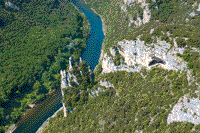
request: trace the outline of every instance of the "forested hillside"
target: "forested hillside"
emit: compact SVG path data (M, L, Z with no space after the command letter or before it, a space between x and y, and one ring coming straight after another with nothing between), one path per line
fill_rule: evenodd
M112 57L116 66L119 66L122 58L118 50L113 58L110 48L113 47L117 50L116 45L119 41L126 40L134 40L139 39L145 42L145 44L153 44L158 45L157 40L160 39L170 44L171 48L175 46L174 42L177 42L177 48L183 48L186 50L181 54L176 54L187 62L187 70L192 71L193 80L189 82L188 78L189 78L187 71L162 69L157 64L148 71L144 66L140 72L117 71L110 73L102 73L102 65L101 59L95 73L95 85L89 89L94 90L99 86L100 80L105 79L113 84L114 87L101 87L106 90L101 92L98 96L88 99L88 102L82 105L76 105L76 109L70 113L67 114L67 117L63 118L63 111L59 111L57 118L51 118L49 124L43 132L45 133L58 132L140 132L147 133L151 132L166 133L178 132L193 133L200 133L200 125L185 120L168 123L168 117L175 105L181 101L183 96L188 95L188 99L193 98L200 99L194 91L200 91L199 80L200 82L200 55L199 51L200 41L200 35L199 31L200 23L200 18L197 11L198 5L197 0L145 0L151 12L151 17L149 23L143 23L138 26L131 22L139 17L143 19L144 8L141 6L143 5L135 0L119 0L115 1L111 0L86 0L87 4L97 12L104 19L104 23L106 26L106 33L102 50L108 55ZM197 118L198 123L200 114L193 113L193 118ZM130 5L124 2L128 1L132 1ZM187 108L182 111L187 113ZM141 64L139 64L130 67L135 67ZM183 116L175 116L178 117L185 117Z
M0 57L0 75L1 79L0 84L0 124L0 132L2 132L8 128L12 124L16 122L28 108L27 104L36 104L40 102L48 93L52 92L56 89L60 89L60 70L68 69L68 58L71 56L78 60L86 46L86 40L89 35L89 24L85 17L72 3L55 0L50 0L46 1L42 0L14 0L10 2L19 8L19 11L5 4L6 0L0 0L0 48L1 52Z
M75 110L71 113L69 113L67 118L63 118L63 111L60 111L57 118L53 118L50 120L50 124L44 132L44 133L57 132L82 132L80 131L89 132L136 132L136 130L143 130L143 132L184 132L192 132L193 127L195 129L194 133L198 133L200 131L200 127L191 123L186 122L184 123L180 122L174 123L167 125L167 117L172 108L183 94L188 93L193 97L194 92L194 88L197 88L194 84L189 86L186 77L186 73L182 72L169 71L158 68L155 68L149 71L146 71L145 68L139 73L131 73L123 71L119 72L106 74L99 77L99 80L103 78L111 82L115 86L108 88L106 92L100 92L100 94L94 98L88 101L86 105L77 106ZM141 75L145 75L144 79ZM116 94L116 90L118 91L118 95Z

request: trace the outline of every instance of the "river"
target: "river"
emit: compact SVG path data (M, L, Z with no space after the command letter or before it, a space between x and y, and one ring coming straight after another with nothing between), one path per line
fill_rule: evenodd
M91 70L95 70L94 69L98 63L99 57L100 57L101 49L104 37L103 31L102 28L102 22L99 16L92 10L91 10L83 0L71 0L77 7L78 9L84 13L89 21L91 30L90 35L86 43L87 45L85 50L82 56L82 61L83 59L86 63L86 64L90 66ZM54 94L50 96L46 99L40 104L35 107L28 112L29 114L19 122L17 127L14 131L13 133L35 133L41 125L59 109L62 107L61 101L62 99L60 89L58 89Z
M103 43L104 35L102 28L102 22L100 18L93 10L89 8L83 0L72 0L72 1L79 9L80 10L84 13L89 21L91 28L90 36L86 43L87 45L85 50L82 56L82 59L87 63L85 64L89 65L92 70L94 70L95 66L99 63L99 59L101 51L102 43Z

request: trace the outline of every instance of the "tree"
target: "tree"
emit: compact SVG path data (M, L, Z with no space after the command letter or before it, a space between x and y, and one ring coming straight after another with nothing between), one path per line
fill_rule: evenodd
M186 46L186 42L185 39L177 38L176 40L178 47L185 47Z

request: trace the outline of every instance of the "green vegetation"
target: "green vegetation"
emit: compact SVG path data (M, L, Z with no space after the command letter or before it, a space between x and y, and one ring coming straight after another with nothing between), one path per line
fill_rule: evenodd
M5 6L4 4L4 0L0 0L0 24L1 22L0 31L0 46L1 52L0 57L1 61L0 68L0 73L1 79L0 86L1 104L0 109L1 115L0 119L1 123L0 128L0 132L2 132L8 128L12 123L16 122L27 109L27 104L38 103L49 93L60 87L60 70L68 69L68 58L71 56L77 59L81 56L86 44L86 40L89 34L89 26L85 16L75 8L73 4L68 2L60 2L56 0L50 0L46 1L38 0L31 1L19 0L12 2L20 8L19 12Z
M167 125L167 117L173 107L183 95L189 93L192 97L197 87L194 82L189 86L187 79L187 73L184 71L180 72L180 71L165 70L155 67L149 71L143 68L140 73L129 73L124 71L117 72L101 75L97 75L96 80L105 79L111 82L114 86L114 88L108 88L106 92L103 92L98 96L90 100L82 106L77 105L76 110L69 114L67 118L59 117L50 124L43 132L78 132L82 131L89 132L134 132L137 130L143 130L143 132L163 132L167 133L172 132L199 132L199 126L186 122L174 122ZM137 14L142 18L142 13L140 5L135 3L129 7L127 7L127 13L121 10L122 1L117 1L105 0L101 1L97 0L86 0L90 7L96 10L104 19L107 27L106 32L106 36L104 40L104 52L109 53L109 48L113 46L115 43L124 39L130 40L134 40L140 35L140 39L149 44L157 41L151 38L160 38L173 45L173 40L175 38L179 47L185 47L186 45L199 48L199 18L198 16L191 18L188 13L195 9L191 6L195 1L187 1L187 5L183 1L171 0L156 0L156 3L148 0L152 15L150 22L137 28L132 24L128 29L129 17L132 17L135 21ZM199 53L187 50L181 57L188 62L188 68L193 70L193 74L199 83ZM114 58L115 65L119 65L120 58L117 52ZM153 33L149 34L150 30L154 28L155 29ZM119 96L114 95L117 89ZM187 18L189 19L188 23L184 20ZM141 77L141 72L146 78ZM98 85L93 86L95 89ZM158 5L158 9L154 8Z
M137 130L143 130L143 132L163 132L167 133L172 132L197 132L199 131L198 127L191 123L185 122L174 122L167 125L167 117L174 106L183 95L189 93L191 97L192 97L197 87L194 82L189 86L187 79L187 75L186 71L170 71L156 67L147 71L144 67L140 72L130 73L123 71L99 75L97 73L96 82L104 78L113 84L115 88L107 88L107 92L101 92L100 95L90 100L81 106L77 105L76 110L69 114L67 118L58 117L56 120L52 120L52 124L48 125L44 131L44 133L49 132L78 132L82 131L89 132L134 132ZM115 43L124 39L130 40L134 40L140 35L140 39L145 41L145 43L149 44L157 41L151 38L160 38L173 45L173 40L175 38L179 47L185 47L186 45L199 48L199 29L198 18L190 18L187 13L194 9L190 6L195 2L190 1L185 5L183 2L174 0L170 1L156 0L156 3L149 0L152 16L150 22L137 28L133 24L128 28L129 19L130 15L135 20L140 8L140 4L134 4L127 8L127 13L121 10L122 1L117 1L106 0L102 1L96 0L86 0L90 7L96 10L104 19L107 27L106 32L106 36L104 40L104 52L109 54L109 48L116 44ZM199 68L197 64L199 64L199 54L196 52L186 51L181 57L188 62L188 67L193 70L193 73L196 77L198 83L199 81ZM117 52L114 58L115 65L119 65L120 58ZM185 20L188 16L190 22L186 23ZM150 30L154 28L155 29L153 33L149 34ZM96 88L100 85L96 84L92 89ZM117 89L119 96L115 95ZM98 71L102 72L100 66ZM144 79L140 73L142 73L145 77ZM154 7L158 5L158 10ZM190 38L184 42L185 39ZM154 20L160 20L157 22Z
M141 18L142 20L143 18L143 10L140 6L140 4L136 3L134 3L134 4L127 7L127 10L133 19L133 20L137 20L137 16Z
M190 50L185 50L187 51L184 51L183 55L178 55L181 57L187 62L188 62L188 69L191 69L193 73L193 74L195 77L198 83L199 81L200 83L200 56L198 52Z
M115 66L121 65L121 62L122 64L125 60L124 57L120 54L118 49L117 46L114 46L114 50L116 51L115 56L112 58L114 58L113 63L114 61Z
M176 40L178 47L185 47L186 45L186 43L185 39L179 38L176 39Z
M154 131L161 132L168 132L172 131L181 132L190 132L194 126L193 124L180 122L167 125L167 117L170 112L172 108L183 94L190 93L194 93L195 85L188 86L187 78L184 78L188 75L184 72L174 71L169 71L159 68L155 68L149 71L143 69L141 71L146 78L144 80L139 73L130 73L123 71L112 73L105 74L99 77L101 79L105 79L109 81L114 84L115 88L108 88L106 92L101 92L100 95L92 99L82 106L77 106L73 112L68 114L67 118L57 117L44 131L44 133L49 132L55 132L55 130L61 132L72 132L76 131L95 132L133 132L137 129L138 130L143 130L143 132L150 132ZM119 89L119 96L115 96L115 89ZM176 125L176 128L171 125ZM169 107L171 103L172 107Z
M63 101L67 107L73 108L79 105L83 105L83 104L87 103L89 97L88 96L88 90L90 90L94 84L94 79L93 81L90 71L89 73L89 68L85 62L83 61L77 65L73 66L73 70L69 73L77 77L78 85L72 80L70 80L70 85L71 83L72 87L66 87L68 88L64 89L64 93L65 95Z
M35 0L28 2L24 0L17 0L13 3L21 8L19 11L5 7L4 0L0 0L0 38L1 60L0 75L2 79L0 83L1 106L0 109L1 132L7 129L9 125L17 121L27 108L27 104L34 103L40 103L45 96L60 87L60 70L68 70L68 59L71 55L77 61L83 51L89 32L89 26L83 14L69 2L63 2L61 3L57 0L49 0L47 1ZM87 66L84 62L74 67L72 73L77 77L78 85L74 82L71 83L73 87L69 87L65 89L65 95L63 102L71 108L76 107L76 110L68 114L67 118L63 118L63 112L59 112L57 118L51 118L49 125L44 132L115 132L134 132L137 130L143 130L143 132L196 132L200 131L200 127L186 122L173 122L167 126L167 117L170 112L180 97L187 93L192 96L197 88L193 81L190 87L187 80L187 73L184 71L168 71L156 67L149 71L144 68L140 71L145 77L144 79L139 72L131 73L123 71L101 75L102 68L99 64L95 72L95 82L91 77ZM135 40L139 35L141 40L148 44L156 42L156 37L173 45L173 39L175 39L179 47L185 47L186 45L190 47L200 48L200 16L192 17L188 15L197 7L190 6L197 0L157 0L154 2L151 0L147 0L151 13L151 18L150 22L136 28L134 24L129 27L129 18L136 20L138 16L143 18L143 9L140 4L135 3L127 7L127 12L121 11L122 1L104 0L86 0L89 6L96 10L103 17L106 28L106 33L103 48L105 53L109 53L109 48L113 46L115 43L124 39L131 40ZM196 81L200 83L200 73L199 66L200 62L199 53L188 49L184 54L179 56L188 62L188 68L192 70L194 76ZM107 89L98 96L92 99L88 94L87 89L93 90L100 86L98 80L105 79L111 82L115 86ZM114 61L115 65L120 65L121 56L115 46L116 54ZM153 33L149 35L150 29L154 29ZM116 91L120 94L115 96Z

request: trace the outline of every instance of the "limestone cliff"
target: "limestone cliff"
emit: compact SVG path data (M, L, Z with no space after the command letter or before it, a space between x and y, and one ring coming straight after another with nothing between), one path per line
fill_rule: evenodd
M186 70L187 68L187 62L184 62L181 58L176 56L177 53L183 54L183 53L185 49L183 48L179 48L173 47L172 48L170 44L163 41L158 40L157 44L145 45L144 41L138 39L134 41L124 40L117 43L119 52L125 59L125 63L118 66L115 66L111 57L106 53L104 53L102 61L102 65L103 71L102 73L107 73L115 71L120 71L122 70L134 72L134 71L138 71L142 68L140 67L145 67L148 69L150 69L156 64L164 69L173 70ZM111 49L110 50L111 55L113 55L114 51L115 50ZM153 61L158 62L153 65L149 64ZM159 63L159 61L162 62L166 62L164 63Z
M193 123L196 125L200 124L200 101L198 97L199 97L198 91L195 92L195 93L197 97L195 99L194 97L190 98L189 99L189 94L185 94L184 96L180 98L178 102L173 108L171 112L168 116L167 123L169 124L173 122L174 121L178 121L182 122L185 121Z

